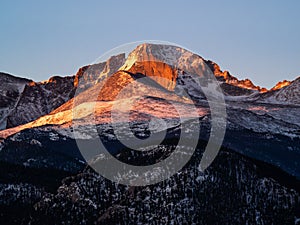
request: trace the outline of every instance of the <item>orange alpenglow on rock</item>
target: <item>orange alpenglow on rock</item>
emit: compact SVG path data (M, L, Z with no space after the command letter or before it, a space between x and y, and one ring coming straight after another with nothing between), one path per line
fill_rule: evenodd
M291 81L284 80L279 82L271 89L272 91L280 89L291 84Z
M242 80L237 79L235 76L231 75L229 71L222 71L219 66L219 65L214 62L210 60L205 60L206 63L212 71L218 80L219 80L228 84L229 84L246 89L251 90L255 90L261 92L266 92L267 90L266 88L262 88L253 84L251 80L248 79Z
M135 62L131 68L127 71L136 74L142 74L146 76L148 76L154 80L159 84L165 88L170 91L174 90L176 84L176 80L178 76L178 71L167 64L162 62L154 61L145 61L141 62Z

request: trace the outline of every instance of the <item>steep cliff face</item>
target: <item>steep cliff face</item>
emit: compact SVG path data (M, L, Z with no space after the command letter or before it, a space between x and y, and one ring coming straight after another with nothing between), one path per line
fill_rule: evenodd
M147 44L142 44L130 53L125 63L121 68L123 70L133 70L130 68L134 67L136 72L151 74L155 74L155 76L160 77L159 73L164 74L164 77L172 81L172 87L176 85L175 83L176 77L179 77L179 71L192 75L205 76L205 74L201 71L206 71L207 66L213 73L221 85L225 94L231 96L249 95L258 92L266 92L268 89L255 86L250 79L240 80L233 76L227 71L222 71L218 65L212 61L203 59L203 58L184 49L175 46L171 46ZM163 68L158 68L158 65L161 66L164 64L171 66L172 72Z
M178 70L173 68L169 65L165 63L157 61L158 62L152 61L145 61L141 62L135 62L127 71L134 74L141 74L149 77L168 90L172 91L175 89L177 77L178 77Z

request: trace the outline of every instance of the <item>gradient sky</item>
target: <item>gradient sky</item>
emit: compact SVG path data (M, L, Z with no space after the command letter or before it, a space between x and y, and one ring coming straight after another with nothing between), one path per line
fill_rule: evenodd
M207 59L211 59L219 64L223 70L228 70L239 78L250 78L257 85L271 87L280 80L287 79L291 80L300 75L300 1L192 1L105 1L47 1L6 1L1 0L0 5L0 70L8 73L33 79L37 81L48 79L52 75L67 75L74 74L80 66L91 63L105 52L119 45L129 42L144 40L161 40L173 42L186 47Z

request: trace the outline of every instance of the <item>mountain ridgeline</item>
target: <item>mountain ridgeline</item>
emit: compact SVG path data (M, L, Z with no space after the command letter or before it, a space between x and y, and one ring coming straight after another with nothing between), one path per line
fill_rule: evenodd
M55 76L46 81L37 82L0 73L1 124L0 137L1 185L0 198L0 224L300 224L300 78L290 81L282 81L270 90L254 85L249 79L240 80L226 71L222 71L216 63L177 46L154 44L141 44L127 55L123 53L111 57L107 61L82 67L75 75L64 77ZM166 159L178 148L180 158L189 153L190 144L197 140L197 146L190 160L178 173L163 181L152 185L136 187L113 182L96 173L93 166L102 164L107 157L113 157L120 161L137 166L152 165ZM198 167L212 132L212 115L207 93L210 88L210 72L224 95L226 114L218 115L226 118L226 131L220 151L211 165L204 172ZM114 130L116 126L125 139L132 143L137 138L144 140L151 135L165 132L165 139L158 145L151 143L141 152L132 149L121 143ZM113 105L130 105L134 101L128 118L123 110L119 110L118 123L111 119ZM77 144L78 140L86 146L86 150L91 152L89 158L83 157L82 151ZM93 147L100 138L109 154ZM198 79L209 80L202 87L194 81ZM186 145L181 145L180 138L184 134ZM131 174L120 174L121 181ZM196 129L200 131L195 137L191 131Z
M55 76L45 81L39 82L35 82L27 79L17 78L11 75L2 73L0 77L2 85L1 88L1 104L0 108L1 116L1 124L0 128L5 129L28 123L44 115L48 114L73 98L76 89L87 89L92 86L117 72L124 69L128 72L145 74L154 77L162 77L171 81L168 85L167 89L175 87L176 81L181 79L178 76L179 71L175 68L172 61L170 62L158 55L157 49L167 47L145 44L137 47L133 52L132 51L126 61L125 54L120 54L112 57L105 62L81 67L75 75L63 77ZM239 80L227 71L222 71L218 65L210 60L206 60L201 57L191 53L190 59L195 63L194 57L198 64L205 63L211 70L219 82L225 95L228 96L251 96L250 100L273 103L300 104L299 95L299 79L292 81L282 81L269 90L254 85L249 79L243 80ZM181 50L177 47L174 52L167 53L177 55ZM133 58L137 56L141 57L137 61ZM186 56L182 56L180 60L184 61ZM135 65L130 65L133 61ZM81 85L78 84L81 79ZM182 53L186 54L187 51Z

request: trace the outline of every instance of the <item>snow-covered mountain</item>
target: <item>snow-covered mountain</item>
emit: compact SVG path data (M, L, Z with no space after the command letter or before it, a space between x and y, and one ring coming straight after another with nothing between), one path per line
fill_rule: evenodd
M124 87L135 80L137 76L143 76L152 78L158 86L139 84L138 88L134 88L127 94L126 98L137 96L147 89L148 96L157 97L162 97L166 99L184 102L186 101L181 94L181 90L185 90L193 99L197 101L205 99L205 95L199 86L193 79L208 75L210 73L202 73L210 68L214 75L217 79L225 95L228 105L232 106L235 102L240 103L238 107L245 108L243 103L248 102L265 102L270 103L269 108L272 109L272 104L276 104L281 103L285 104L289 103L297 105L299 101L299 79L289 84L284 83L285 87L277 90L266 91L266 90L256 86L249 80L240 81L227 71L223 72L216 63L205 59L189 51L175 46L151 44L143 44L138 46L125 59L125 54L121 54L110 58L107 62L100 63L80 68L75 76L61 78L59 77L54 77L44 82L36 83L32 82L25 86L18 103L7 117L8 124L7 127L16 127L11 129L0 132L3 137L27 128L46 125L50 123L54 124L71 123L72 119L72 109L74 102L73 98L76 87L78 93L76 97L77 106L80 107L80 103L86 104L87 102L98 101L97 105L101 105L101 110L97 113L101 116L104 105L108 111L111 106L107 101L113 101L115 98ZM39 117L42 117L37 120L19 127L14 126L31 121ZM265 113L273 112L275 111L266 109ZM246 109L257 109L257 107L253 106ZM256 112L259 110L252 110L250 111Z
M280 83L270 91L256 86L249 80L239 80L227 71L223 72L217 64L179 47L173 46L150 44L143 44L134 49L125 59L125 54L117 55L112 57L105 62L82 67L78 71L74 76L64 77L55 76L46 81L40 82L35 82L20 78L18 82L8 82L5 77L13 77L13 76L1 74L1 79L6 79L1 88L2 93L1 120L1 129L9 128L30 122L55 110L55 112L67 107L63 104L73 98L75 91L79 89L85 90L111 76L119 70L123 70L135 74L140 73L155 79L155 81L167 89L172 90L178 87L185 89L192 97L201 98L205 98L198 85L194 84L192 77L199 72L197 69L206 67L210 68L218 81L227 99L233 99L248 98L271 103L284 103L299 104L297 88L298 85L297 80L291 83L287 82ZM12 83L15 87L9 88ZM279 86L284 88L277 90ZM166 84L166 79L169 80Z
M298 77L298 78L291 82L285 82L283 83L281 88L275 88L272 90L259 96L258 101L260 101L268 103L287 104L294 105L300 105L300 77Z
M18 102L8 115L6 119L7 121L7 128L14 127L21 124L27 123L36 119L43 115L50 113L54 109L58 107L64 103L68 100L73 97L74 91L74 77L61 77L55 76L44 82L31 82L25 85L24 89L20 95Z
M4 73L0 73L0 129L5 129L7 126L7 117L16 106L18 104L21 94L23 91L26 85L33 81L30 80L21 78L20 78Z
M8 84L0 86L1 98L5 99L3 109L7 108L2 119L9 129L0 130L0 159L2 172L0 178L3 189L0 193L0 205L6 213L0 214L0 222L9 221L13 224L27 223L34 224L118 224L122 221L126 224L216 224L220 223L231 224L292 224L299 220L300 192L300 141L299 78L294 81L280 83L271 91L256 86L249 80L239 80L226 71L222 71L217 64L189 51L176 46L149 44L138 45L127 57L123 54L117 55L104 62L80 68L76 75L68 77L54 77L44 82L36 82L14 78L8 75L0 76ZM114 157L134 165L153 164L169 156L176 146L179 136L184 133L189 141L196 139L190 131L194 129L200 129L199 142L191 161L180 171L172 177L163 182L146 187L130 187L116 184L100 176L87 167L75 141L75 125L78 138L90 147L99 136ZM220 153L211 166L203 172L197 169L211 132L211 109L203 90L221 90L212 84L212 79L209 74L213 75L225 95L226 119L226 132ZM134 135L142 139L148 137L151 132L156 133L166 131L166 139L152 151L137 152L120 144L114 130L111 112L113 105L129 105L133 102L130 117L130 128ZM122 135L130 141L132 137L127 130L127 118L125 112L120 109L117 125ZM102 152L90 157L90 162L99 163L106 158ZM16 205L20 205L19 211L25 212L23 218L14 217ZM179 146L184 156L189 147ZM7 94L10 89L14 90L15 99ZM200 87L194 79L205 80ZM164 120L164 124L157 120L150 120L154 117ZM172 104L180 109L180 116ZM180 129L181 122L185 124L185 129ZM124 87L128 87L128 92L122 93ZM151 78L143 81L139 78ZM201 126L197 127L199 121Z
M1 121L0 129L10 128L13 127L30 122L44 115L48 114L55 109L62 105L69 100L73 98L76 89L85 89L90 87L97 82L116 72L120 66L125 62L125 53L112 57L105 62L82 67L78 71L75 75L66 77L54 76L45 81L40 82L36 82L29 80L15 77L11 75L2 73L0 74L1 84L0 88L1 94L1 104L0 109ZM84 86L79 84L79 79L84 80Z
M265 137L271 138L275 135L283 135L289 138L299 138L300 131L299 108L297 102L299 87L299 79L280 89L265 92L251 84L245 88L242 83L227 72L222 72L216 64L184 49L174 46L147 44L142 44L132 51L125 60L125 53L112 57L106 62L84 67L79 70L75 77L53 78L37 84L32 82L28 84L17 106L12 112L20 107L23 111L8 116L9 120L15 120L23 115L25 120L27 114L34 115L39 114L40 118L25 124L0 131L0 137L6 138L12 135L16 135L23 130L32 128L47 127L69 138L74 139L72 132L73 120L80 121L80 125L86 127L93 123L104 124L112 122L110 112L113 106L137 101L131 109L134 113L130 116L132 121L146 120L151 117L178 119L179 116L174 107L166 102L176 102L182 113L181 118L189 119L196 105L196 112L199 117L210 117L210 110L201 86L195 83L194 78L202 78L209 75L202 72L213 67L213 74L227 95L225 96L227 113L227 130L250 130L254 136L266 135ZM262 155L256 154L252 150L244 153L261 160L265 160L269 162L268 158L275 158L275 150ZM121 98L119 94L123 89L140 77L150 77L153 82L136 82ZM296 172L286 164L287 159L283 157L274 163L294 175L300 173ZM38 109L46 106L45 110L34 113L35 104L30 102L37 101ZM121 113L118 118L119 122L126 122L126 113ZM57 91L65 96L61 105L55 96L61 99L61 94L55 95ZM185 90L191 98L190 100L183 95L181 90ZM59 104L55 110L51 111L54 107L51 102ZM235 143L224 141L229 146L235 146ZM74 94L76 86L80 91L72 98ZM91 137L85 131L82 137ZM45 89L49 95L43 96ZM143 95L144 100L137 100ZM240 146L235 149L240 152ZM74 119L74 110L77 114ZM290 106L284 106L289 102Z
M139 67L138 71L133 69L134 72L146 73L150 76L159 76L157 72L162 69L154 68L161 63L171 66L173 69L173 73L164 71L162 75L175 83L177 78L182 78L178 75L182 72L192 75L198 74L199 76L208 74L203 73L208 67L219 81L223 84L222 86L223 90L226 95L245 95L257 92L264 92L267 90L254 85L249 79L243 80L239 80L227 71L223 72L217 64L212 61L203 59L202 57L189 51L176 46L164 45L144 44L140 45L130 53L124 65L120 69L131 71L133 67ZM193 86L190 84L188 90Z

